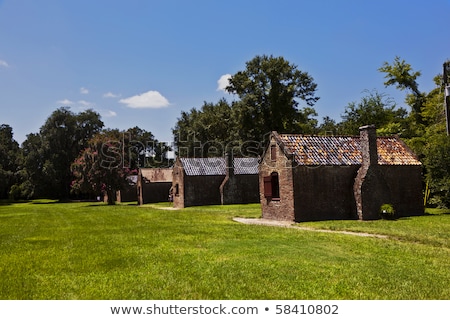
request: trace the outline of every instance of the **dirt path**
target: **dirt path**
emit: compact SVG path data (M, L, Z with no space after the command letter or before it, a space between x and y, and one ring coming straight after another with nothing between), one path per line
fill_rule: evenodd
M385 239L389 238L389 236L379 234L375 234L360 232L345 231L341 231L321 229L317 229L295 225L292 221L280 221L267 219L245 218L236 218L238 217L232 219L234 221L245 224L263 225L268 226L291 228L308 231L327 233L334 233L350 235L364 237L371 237Z

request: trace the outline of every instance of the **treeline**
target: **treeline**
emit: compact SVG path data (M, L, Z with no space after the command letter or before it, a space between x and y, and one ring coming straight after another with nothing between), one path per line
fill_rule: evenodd
M348 103L342 112L340 122L325 116L319 124L314 106L319 99L316 95L317 86L312 76L298 68L283 58L263 55L246 62L246 68L232 76L226 89L234 98L232 102L222 99L217 102L204 102L203 106L181 113L173 129L176 152L179 156L194 157L222 156L227 150L240 155L255 156L261 154L269 133L274 130L283 133L296 133L322 135L357 135L360 125L376 124L378 135L398 135L415 151L424 165L424 185L428 204L450 208L450 139L446 133L446 123L444 107L444 82L441 74L434 78L435 88L429 92L421 91L417 81L421 74L397 56L392 63L385 62L379 69L385 76L385 86L394 86L399 90L404 90L407 109L399 107L390 97L377 91L366 91L361 100ZM164 157L168 147L156 140L152 133L136 127L125 131L106 129L98 114L91 110L75 114L67 108L61 108L54 111L37 133L28 135L21 147L13 138L12 129L8 124L0 126L0 198L24 199L44 197L63 199L74 197L87 197L102 193L112 194L126 183L126 176L136 171L138 167L168 165Z
M163 165L168 147L163 143L159 143L152 133L136 127L124 131L105 129L99 114L91 110L84 111L77 114L72 112L69 108L62 107L52 113L37 133L28 134L21 147L13 138L13 129L8 125L4 124L0 126L0 199L17 199L48 198L64 200L71 198L81 198L86 197L91 199L109 190L119 190L126 182L125 173L134 173L138 167ZM87 166L82 166L86 159L91 159ZM104 180L99 182L98 175ZM96 165L100 166L100 170L96 170Z

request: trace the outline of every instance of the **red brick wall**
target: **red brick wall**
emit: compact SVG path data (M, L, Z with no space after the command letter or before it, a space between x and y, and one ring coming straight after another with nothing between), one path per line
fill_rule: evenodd
M289 220L293 221L295 217L294 212L294 194L292 170L292 161L286 157L286 156L278 145L275 150L276 160L272 161L271 156L272 152L270 146L262 159L259 168L259 191L263 218L279 220ZM269 176L274 172L278 173L280 199L266 198L264 195L264 176ZM271 139L271 145L275 145L275 141L273 137Z

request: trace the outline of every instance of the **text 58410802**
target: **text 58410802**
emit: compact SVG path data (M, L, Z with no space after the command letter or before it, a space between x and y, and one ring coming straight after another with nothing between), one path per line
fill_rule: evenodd
M276 314L282 314L286 315L290 314L307 315L319 314L330 315L338 315L338 305L325 305L317 304L305 305L301 304L299 305L276 305Z

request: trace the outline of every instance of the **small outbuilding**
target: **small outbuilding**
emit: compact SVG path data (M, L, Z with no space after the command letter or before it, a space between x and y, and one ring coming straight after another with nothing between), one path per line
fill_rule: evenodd
M258 158L235 158L228 155L224 157L200 158L177 158L173 170L173 182L172 187L174 207L181 208L192 206L223 204L234 204L259 203L258 162Z
M271 133L270 142L259 165L260 198L263 218L294 221L306 221L340 219L357 219L364 220L379 219L381 206L388 203L395 211L395 216L399 217L423 214L422 171L421 163L413 152L397 137L376 137L376 126L365 126L360 128L360 136L314 136Z
M150 203L164 202L169 201L169 195L172 184L172 168L140 168L138 173L137 182L137 197L139 205Z

